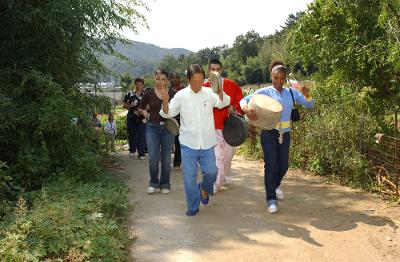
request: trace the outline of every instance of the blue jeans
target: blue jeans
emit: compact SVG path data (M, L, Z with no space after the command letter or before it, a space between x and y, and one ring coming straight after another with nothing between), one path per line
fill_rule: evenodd
M149 165L150 177L149 186L156 188L165 189L170 189L170 181L171 159L171 152L174 141L174 137L168 132L164 125L155 124L150 122L148 124L147 122L146 137L149 156ZM159 179L159 168L160 156L161 158L161 174ZM160 152L160 147L161 149L161 155Z
M185 192L188 210L193 211L198 210L200 203L200 192L197 183L197 168L199 163L203 174L202 181L202 188L210 194L213 194L213 182L215 181L218 171L216 164L216 160L215 156L214 147L207 149L192 149L186 146L181 144L182 168L182 173L184 182Z
M289 163L290 132L285 132L283 135L283 143L279 145L279 134L278 130L263 130L261 133L261 142L263 150L264 156L264 181L266 192L266 200L276 200L276 194L275 190L280 186L282 180L288 169Z
M129 116L127 116L127 127L128 135L129 149L130 153L134 153L138 150L139 157L144 156L145 156L146 138L146 124L144 123L137 123L136 118Z

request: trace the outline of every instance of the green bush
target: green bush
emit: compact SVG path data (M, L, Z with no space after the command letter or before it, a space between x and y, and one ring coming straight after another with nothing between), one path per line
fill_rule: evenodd
M371 182L367 173L369 165L368 160L364 157L363 150L373 143L372 136L389 124L381 117L387 108L384 104L376 105L380 102L371 98L375 94L368 87L356 92L352 86L341 83L334 78L323 81L319 81L313 91L313 95L316 100L316 107L308 112L302 111L305 120L301 125L296 127L292 135L296 135L299 142L291 145L291 162L295 165L309 170L318 174L327 174L334 175L350 185L361 187L369 187Z
M85 94L73 89L64 91L61 86L52 81L51 77L35 71L28 71L23 74L15 72L10 72L2 76L7 78L1 90L6 90L3 97L7 97L13 104L1 104L4 100L0 100L0 107L8 105L8 110L17 114L18 116L10 120L1 137L0 156L1 161L6 162L10 168L6 174L13 178L17 184L29 190L36 189L54 173L59 172L61 168L65 170L73 170L77 166L83 166L88 164L89 156L97 153L99 141L95 139L96 133L87 114L93 104L89 102L82 106L81 101L91 100ZM95 157L91 157L91 166L97 161ZM79 156L85 164L79 163ZM19 85L18 89L14 88L15 83ZM88 172L88 176L94 172ZM74 118L78 119L75 124Z
M263 159L263 153L261 144L260 131L259 129L250 127L249 130L249 136L246 140L244 144L239 147L238 152L240 154L249 159Z
M138 24L146 24L142 14L136 11L137 7L146 7L144 3L133 1L125 2L89 1L58 1L28 1L13 1L0 4L2 12L0 19L3 26L0 35L0 58L0 110L5 113L0 116L0 161L5 162L10 168L5 174L14 179L16 184L29 190L36 190L52 175L72 170L80 176L96 174L98 170L84 166L96 167L96 158L92 154L98 154L101 148L96 132L92 127L90 113L96 109L100 112L111 112L111 99L100 94L96 95L81 90L80 86L97 81L107 71L100 60L104 54L119 56L114 49L116 43L125 42L117 29L125 27L135 30ZM82 172L76 169L82 167Z
M394 107L395 102L388 100L376 100L376 90L366 87L361 89L355 85L342 83L339 76L335 75L325 80L320 79L315 75L316 81L311 93L316 101L315 109L301 111L303 121L295 124L291 134L292 139L290 151L290 167L299 167L321 175L331 175L349 185L359 187L369 187L374 186L374 182L368 174L370 166L369 162L364 155L364 150L372 145L373 141L372 137L378 132L385 130L390 134L391 130L391 118L381 117L389 110ZM255 159L263 158L259 135L249 137L239 150L244 156Z
M126 121L126 115L116 114L114 114L114 121L116 122L117 132L116 140L127 140L128 138L127 128ZM100 118L102 126L103 128L108 118L108 115L102 115Z
M27 208L25 201L21 198L15 212L4 221L0 233L0 260L11 261L36 261L48 259L57 260L55 259L82 261L121 261L126 259L126 247L131 241L128 235L125 219L130 206L127 197L128 188L109 175L100 176L93 182L83 183L71 178L64 177L47 184L40 190L29 194L28 199L32 208Z
M116 138L118 140L127 140L128 138L127 126L126 121L126 116L124 115L115 117L116 121L116 123L118 132Z

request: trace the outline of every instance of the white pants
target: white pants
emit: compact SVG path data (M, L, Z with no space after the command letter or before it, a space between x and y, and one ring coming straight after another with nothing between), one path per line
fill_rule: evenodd
M233 158L235 150L233 147L227 144L223 137L222 130L220 129L216 129L217 141L217 143L215 147L216 165L218 169L218 173L215 185L216 185L217 189L219 189L223 186L224 178L230 174L231 168L231 162Z

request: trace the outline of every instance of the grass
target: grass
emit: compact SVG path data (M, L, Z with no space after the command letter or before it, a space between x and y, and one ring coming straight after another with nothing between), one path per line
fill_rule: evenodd
M130 206L128 199L128 188L111 174L101 174L95 181L85 182L80 182L66 175L48 183L39 191L32 192L20 198L13 212L0 222L0 261L123 261L127 259L127 247L132 241L128 234L126 219Z

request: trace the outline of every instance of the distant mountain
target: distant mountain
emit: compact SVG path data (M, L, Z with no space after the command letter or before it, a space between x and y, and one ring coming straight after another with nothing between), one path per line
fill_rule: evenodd
M181 48L171 48L173 49L162 48L155 45L141 42L133 41L128 41L131 43L127 45L118 42L115 47L116 50L127 57L131 60L132 65L118 58L111 56L107 56L103 57L104 64L110 69L118 76L126 72L133 76L133 77L140 76L154 72L156 67L163 57L169 54L175 57L179 57L181 55L186 55L194 52L189 50Z

